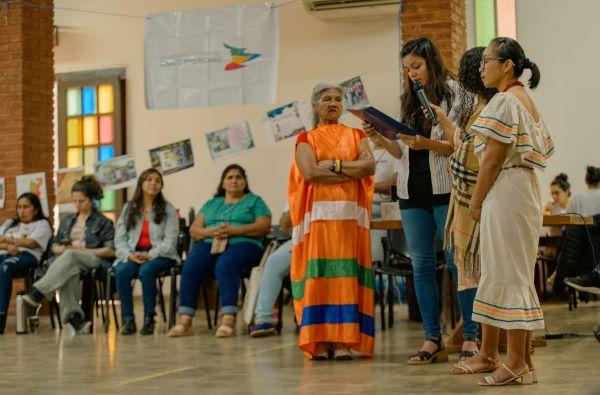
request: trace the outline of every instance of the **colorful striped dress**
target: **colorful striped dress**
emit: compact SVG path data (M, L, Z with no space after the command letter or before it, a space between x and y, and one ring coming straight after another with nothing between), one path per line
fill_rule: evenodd
M536 122L523 104L512 93L502 92L496 94L484 109L471 128L477 134L475 138L475 151L481 158L489 138L508 144L502 169L483 202L480 223L480 246L481 276L474 304L473 320L508 330L515 329L535 330L544 328L544 319L534 284L534 271L543 216L543 209L538 178L534 169L545 170L547 158L554 152L553 143L545 124L541 118Z
M290 172L288 191L291 219L293 226L293 243L291 267L292 291L296 316L299 327L299 347L308 358L319 352L317 348L319 343L341 343L365 356L372 356L374 347L374 300L372 267L370 245L370 213L374 184L372 176L339 184L322 184L305 181L294 159ZM310 144L318 160L337 159L344 161L358 160L360 140L366 137L362 131L341 125L325 125L299 135L297 143L304 142Z

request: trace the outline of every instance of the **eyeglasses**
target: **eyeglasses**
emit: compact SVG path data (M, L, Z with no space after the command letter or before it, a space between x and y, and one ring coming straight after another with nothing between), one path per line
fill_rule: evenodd
M503 61L503 59L501 58L488 58L482 57L480 64L480 68L483 69L485 69L486 65L491 61L494 60Z

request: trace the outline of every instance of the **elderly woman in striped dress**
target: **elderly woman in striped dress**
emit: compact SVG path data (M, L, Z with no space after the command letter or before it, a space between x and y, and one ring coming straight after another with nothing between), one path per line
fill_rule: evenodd
M373 355L374 341L374 300L370 250L369 219L374 184L373 179L375 164L366 135L360 130L338 124L342 111L342 90L338 85L320 84L313 89L312 101L315 129L300 134L296 142L295 156L290 172L288 194L293 231L293 243L291 269L292 290L297 321L300 327L299 346L308 359L351 359L353 350L367 357Z

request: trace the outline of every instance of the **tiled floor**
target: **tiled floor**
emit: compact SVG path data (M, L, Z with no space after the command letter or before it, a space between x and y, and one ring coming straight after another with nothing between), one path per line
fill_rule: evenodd
M450 376L451 363L419 367L405 365L406 356L417 349L422 338L420 324L408 322L406 307L398 307L396 313L397 322L393 329L376 335L376 355L373 359L342 362L306 362L297 348L289 307L283 335L254 340L243 334L231 339L216 339L200 315L195 326L196 336L171 340L164 335L165 325L159 324L159 333L149 337L137 335L126 337L116 334L112 327L109 334L80 335L70 338L68 333L50 332L47 317L43 317L40 333L15 336L12 316L5 335L0 336L0 393L34 394L109 393L170 393L174 394L197 393L213 394L224 393L274 393L327 394L332 393L461 394L474 392L489 393L568 394L600 394L600 373L598 366L600 343L590 336L593 325L600 321L600 302L581 305L577 311L569 312L565 304L545 306L548 329L552 332L576 332L584 337L548 341L548 347L536 349L535 358L539 373L539 383L532 386L515 386L511 388L481 388L476 386L477 376Z

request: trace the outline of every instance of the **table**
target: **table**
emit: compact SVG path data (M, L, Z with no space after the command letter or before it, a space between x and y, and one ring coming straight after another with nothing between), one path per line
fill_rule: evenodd
M586 217L582 217L575 215L545 215L543 221L543 226L555 226L578 225L593 225L593 217L590 216ZM403 230L403 225L402 220L377 220L375 221L371 221L371 229L384 230Z

